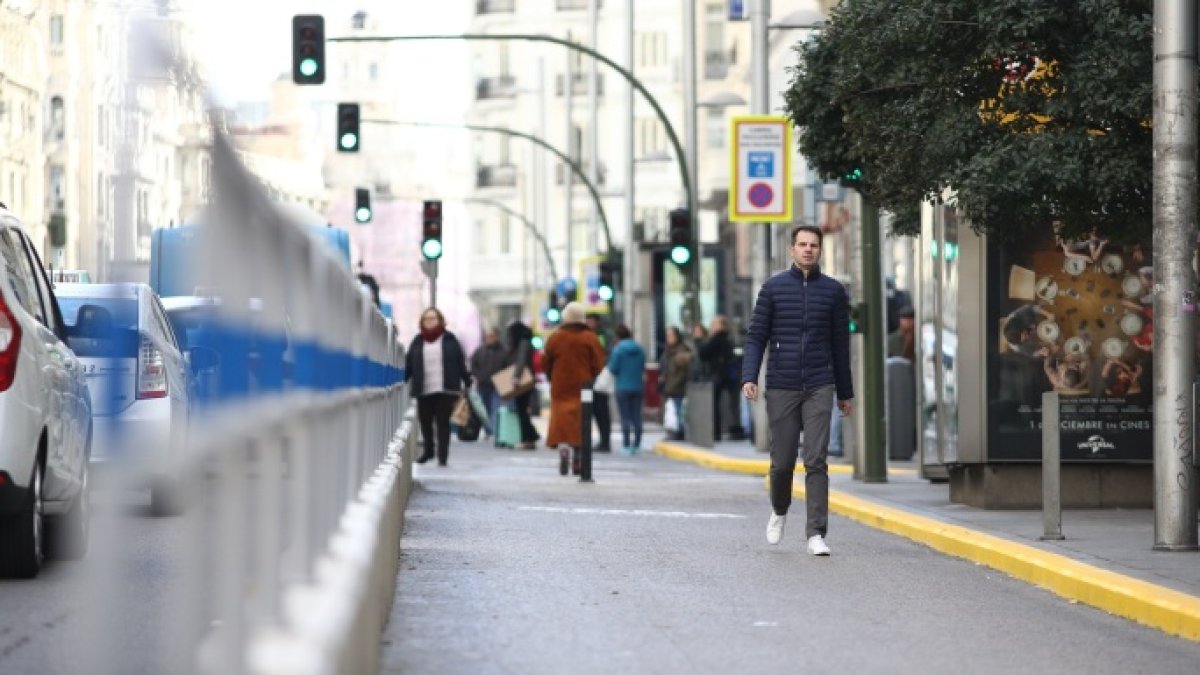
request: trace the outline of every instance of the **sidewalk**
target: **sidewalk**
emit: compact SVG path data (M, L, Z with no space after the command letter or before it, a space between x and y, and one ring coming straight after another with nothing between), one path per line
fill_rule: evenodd
M1074 602L1082 602L1174 635L1200 642L1200 552L1170 553L1152 551L1155 518L1152 510L1067 510L1063 511L1063 541L1039 541L1043 528L1041 511L990 511L950 503L948 486L920 479L911 462L889 462L888 483L868 484L852 479L851 467L831 457L830 511L927 545L942 552L982 564L1047 589ZM682 442L660 441L653 446L659 455L720 470L765 476L769 466L768 455L756 451L748 442L721 442L711 451ZM803 509L803 481L796 481L794 509ZM769 509L764 496L764 528Z

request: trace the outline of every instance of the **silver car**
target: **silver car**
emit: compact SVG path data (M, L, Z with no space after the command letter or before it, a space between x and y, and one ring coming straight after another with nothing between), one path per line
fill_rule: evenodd
M39 572L47 553L61 557L80 557L86 553L89 524L88 475L91 434L91 403L81 363L68 346L60 310L39 258L19 220L8 209L0 208L0 576L30 578Z
M173 515L182 510L182 466L190 408L187 361L157 296L146 284L114 283L110 284L59 284L56 288L70 345L84 366L94 405L95 445L91 460L93 467L115 468L135 488L150 487L151 509L156 515Z

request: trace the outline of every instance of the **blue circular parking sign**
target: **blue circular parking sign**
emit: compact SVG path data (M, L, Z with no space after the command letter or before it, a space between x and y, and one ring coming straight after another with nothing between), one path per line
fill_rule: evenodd
M764 208L770 205L774 198L774 193L770 185L764 182L758 182L751 185L748 192L748 197L750 204L756 208Z

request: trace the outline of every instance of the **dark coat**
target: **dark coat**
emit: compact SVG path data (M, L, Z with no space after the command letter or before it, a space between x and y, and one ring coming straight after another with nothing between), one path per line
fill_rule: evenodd
M505 337L506 352L502 367L507 367L513 365L518 365L514 372L514 376L518 378L522 376L525 368L533 369L532 330L525 324L518 320L513 320L507 327Z
M467 367L463 348L455 336L447 330L442 336L443 382L446 391L455 392L468 389L472 382L471 374ZM414 396L420 396L423 388L424 378L424 362L423 357L424 339L418 334L411 342L406 355L405 368L406 381L411 383L410 393Z
M769 347L771 354L768 362L767 389L800 390L835 384L838 401L854 398L850 368L849 331L849 299L843 284L815 268L807 277L794 265L789 270L772 276L763 286L759 293L744 348L742 382L757 382L764 351Z
M710 337L698 344L698 354L700 365L698 370L700 378L706 380L711 380L715 385L722 386L726 385L730 376L727 373L727 367L734 357L733 344L727 331L721 330L712 333Z
M660 359L662 369L663 395L674 398L685 396L687 387L688 376L693 358L693 353L691 349L686 343L680 342L666 349Z
M579 448L582 441L582 411L581 392L584 384L595 379L605 366L604 352L595 333L582 324L568 324L560 327L549 336L544 349L543 366L550 383L551 404L549 428L546 440L547 446L552 448L563 442L574 448Z
M485 343L477 348L471 357L470 366L471 373L481 390L489 390L494 389L491 380L492 375L505 367L507 355L505 348L499 343L489 345Z

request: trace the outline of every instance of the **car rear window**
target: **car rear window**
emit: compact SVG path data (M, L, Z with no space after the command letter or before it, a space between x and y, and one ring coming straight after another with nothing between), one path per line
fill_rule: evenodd
M99 298L67 297L59 296L58 300L66 327L70 348L80 357L117 357L136 358L140 342L138 327L138 304L136 299L103 297Z

